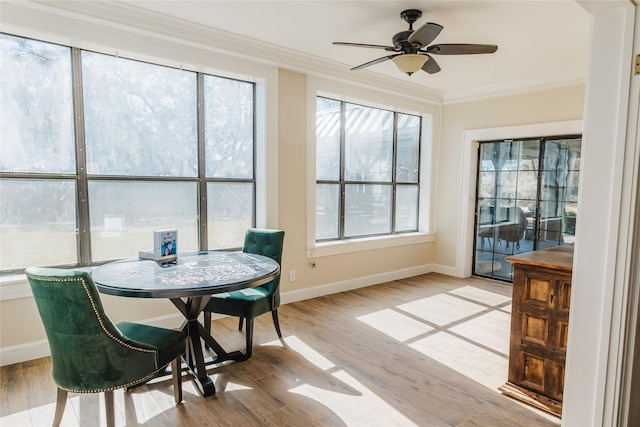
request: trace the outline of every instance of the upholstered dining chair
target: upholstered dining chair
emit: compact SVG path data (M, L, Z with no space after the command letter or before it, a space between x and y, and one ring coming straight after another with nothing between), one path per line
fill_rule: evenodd
M175 402L179 404L182 400L181 366L180 359L185 349L185 337L183 333L167 329L127 322L114 324L104 312L99 293L90 275L83 271L52 268L28 268L26 272L40 316L44 325L51 352L52 375L57 387L57 399L53 427L60 425L66 404L67 393L95 393L104 392L107 422L108 426L114 426L113 390L130 387L148 381L171 363Z
M254 318L271 311L274 325L278 336L282 338L277 311L280 304L280 294L279 289L280 275L266 284L257 287L244 289L232 292L214 294L207 304L204 309L204 321L206 329L210 332L211 322L211 313L216 313L239 317L239 330L242 330L244 320L246 319L246 356L251 358L252 352L253 330ZM272 258L281 266L284 236L284 231L276 230L249 228L246 233L242 252L262 255Z

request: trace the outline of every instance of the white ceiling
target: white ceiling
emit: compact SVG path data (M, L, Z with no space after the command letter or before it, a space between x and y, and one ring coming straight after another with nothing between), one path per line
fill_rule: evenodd
M430 1L170 1L137 0L120 2L177 18L222 30L251 39L262 48L267 43L339 64L346 69L389 54L383 50L337 46L331 44L336 41L389 45L394 34L408 29L407 23L400 18L400 11L411 8L423 11L422 18L415 23L414 29L427 22L435 22L445 27L433 43L476 43L495 44L500 47L494 55L434 56L443 70L433 76L421 71L409 77L401 73L390 60L352 73L378 73L447 93L483 88L490 91L515 90L570 83L586 79L586 72L590 15L573 0Z
M197 31L206 43L218 50L231 47L233 55L293 68L314 68L373 81L410 88L418 84L422 93L438 93L443 101L583 82L586 76L590 15L574 0L546 0L395 1L289 1L125 0L80 1L34 0L38 4L135 26L150 26L180 34ZM389 54L383 50L332 45L333 41L389 45L394 34L408 29L408 24L400 18L400 12L406 9L420 9L423 17L414 24L414 30L426 22L435 22L445 27L433 43L478 43L499 45L495 54L450 56L433 55L443 70L436 74L428 74L421 71L409 76L400 72L391 60L357 71L347 71L352 67Z

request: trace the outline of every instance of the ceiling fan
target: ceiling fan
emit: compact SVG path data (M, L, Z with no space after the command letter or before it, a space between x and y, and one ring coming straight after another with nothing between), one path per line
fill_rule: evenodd
M359 70L391 59L401 71L409 75L421 69L431 75L442 70L431 54L448 55L481 54L495 53L498 49L497 45L480 44L444 44L430 45L443 29L441 25L429 22L414 31L412 26L422 15L422 11L415 9L409 9L401 12L400 17L409 24L409 30L399 32L392 37L393 46L342 42L332 42L336 45L382 49L391 52L399 52L364 63L353 68L350 70Z

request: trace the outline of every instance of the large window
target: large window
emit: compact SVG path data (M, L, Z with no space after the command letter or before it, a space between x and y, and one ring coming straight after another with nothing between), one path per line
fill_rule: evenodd
M255 84L81 50L0 33L0 235L0 271L18 272L29 266L80 266L130 256L152 245L152 230L178 228L180 251L241 247L246 228L255 226Z
M317 96L316 135L316 236L317 241L344 239L418 231L418 225L421 117Z

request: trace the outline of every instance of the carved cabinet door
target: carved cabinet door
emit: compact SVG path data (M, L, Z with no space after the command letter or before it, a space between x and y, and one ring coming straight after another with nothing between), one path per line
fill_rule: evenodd
M552 272L541 269L522 269L516 268L514 272L513 309L512 319L509 381L513 383L562 403L568 329L569 309L571 286L571 276L559 275L557 271Z

